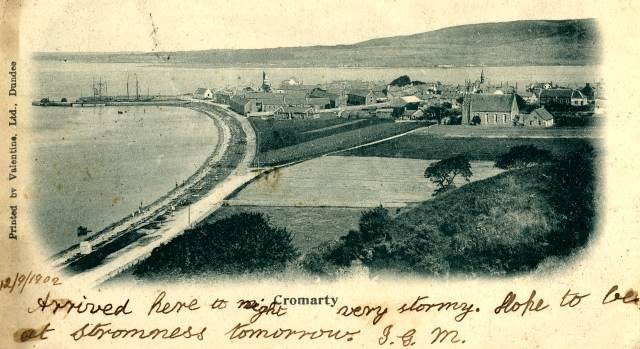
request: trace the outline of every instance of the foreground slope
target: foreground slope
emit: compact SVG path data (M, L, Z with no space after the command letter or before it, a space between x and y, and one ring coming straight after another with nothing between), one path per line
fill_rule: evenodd
M359 230L352 231L333 244L324 244L306 256L303 264L308 271L319 273L331 273L341 267L347 267L357 259L375 272L400 272L435 275L460 273L498 275L532 271L549 258L563 258L573 254L586 245L595 228L598 197L594 159L588 150L571 154L552 164L514 170L480 181L469 184L403 210L393 217L380 207L362 215Z

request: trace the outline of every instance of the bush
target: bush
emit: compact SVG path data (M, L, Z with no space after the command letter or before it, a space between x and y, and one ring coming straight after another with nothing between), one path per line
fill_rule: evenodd
M366 264L375 259L382 259L379 254L386 254L389 250L389 246L391 239L388 228L392 220L387 209L379 206L370 210L363 212L359 224L359 230L351 230L338 241L332 244L322 244L314 251L307 254L303 259L302 265L306 271L313 273L325 274L329 271L334 271L341 267L350 267L353 261L359 260Z
M383 237L385 238L389 238L389 236L385 235L385 229L391 221L388 210L384 208L381 205L368 211L363 212L359 222L359 229L364 241L374 241Z
M138 276L145 276L194 275L212 272L223 273L240 273L262 271L276 271L284 269L286 265L297 257L298 253L291 241L291 235L284 229L271 226L268 221L261 213L239 213L212 223L206 223L188 231L166 244L154 249L150 257L135 267L134 274Z
M326 241L317 246L316 248L305 254L301 261L302 268L308 272L319 275L334 275L339 269L339 264L329 262L329 255L336 249L339 242L337 241Z
M496 167L504 169L513 169L548 163L552 161L553 157L552 153L548 150L539 149L532 145L521 145L510 148L508 152L499 156L495 164Z

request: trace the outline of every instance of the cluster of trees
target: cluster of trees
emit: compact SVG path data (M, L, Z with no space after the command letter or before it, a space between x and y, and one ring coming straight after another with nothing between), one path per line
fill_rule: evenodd
M351 230L337 241L323 243L316 249L306 254L301 262L303 268L307 271L314 274L331 275L341 268L350 267L354 261L360 261L367 266L387 258L392 249L392 238L389 231L392 219L387 209L379 206L363 213L360 219L358 230Z
M591 113L583 113L561 112L554 112L554 123L556 126L567 127L575 127L596 126L602 121L600 117L595 116Z
M405 75L403 75L391 81L389 85L394 86L402 87L411 84L411 80L409 76Z
M239 213L212 223L208 222L186 232L172 241L153 250L151 256L136 266L133 274L140 277L154 277L189 276L212 273L229 274L282 271L287 265L300 255L292 243L290 233L285 229L272 226L262 214L256 213Z
M451 103L445 102L439 105L432 105L423 110L424 114L424 119L431 120L436 120L439 124L443 119L450 120L446 123L451 124L461 124L461 113L453 109Z
M552 154L549 150L540 149L532 145L520 145L513 147L506 153L498 157L495 164L496 167L508 170L538 165L552 162L554 158Z

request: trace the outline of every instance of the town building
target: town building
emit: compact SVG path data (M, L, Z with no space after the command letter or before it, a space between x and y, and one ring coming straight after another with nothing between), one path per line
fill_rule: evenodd
M447 103L451 104L451 108L454 109L460 109L462 105L460 101L464 98L464 94L455 90L451 89L452 90L447 90L443 92L439 95L437 95L439 103L441 104L443 103Z
M271 92L271 84L267 75L266 72L263 71L263 75L262 82L260 89L261 91L266 92Z
M593 87L590 83L586 83L585 86L579 91L588 99L586 100L590 103L594 103L597 98L597 89Z
M287 93L293 91L301 91L305 93L305 95L307 95L315 88L320 87L317 85L306 85L302 84L298 85L297 84L293 85L291 85L287 83L283 83L279 88L274 91L274 92L281 93Z
M536 92L530 91L519 92L518 94L526 103L534 105L538 104L539 102L538 94Z
M275 110L275 117L283 119L291 119L310 118L316 114L315 110L311 107L287 106L283 106Z
M231 97L235 94L233 91L224 89L226 90L220 90L215 92L214 94L214 98L217 103L230 105Z
M235 95L230 98L229 105L231 109L237 113L242 115L246 115L253 112L260 111L256 110L252 100L249 99L241 95Z
M546 89L550 89L554 87L552 82L537 82L532 84L528 87L529 92L530 91L532 91Z
M394 109L392 108L379 108L375 110L375 115L377 118L386 119L393 119L393 113Z
M550 127L554 125L554 116L543 107L534 110L529 114L522 114L521 119L521 124L527 127Z
M542 89L540 92L539 101L541 105L556 104L570 106L583 106L588 104L587 98L583 95L581 91L573 89L565 88L555 88L551 89Z
M207 88L197 88L193 94L193 98L198 99L206 100L210 100L213 99L213 94L211 90Z
M347 105L347 97L346 93L342 90L331 92L321 88L314 88L309 95L310 98L326 98L329 100L329 104L328 108L342 107Z
M515 94L505 94L501 95L491 94L469 94L465 96L462 107L462 125L513 125L514 121L519 113L519 109L516 99Z
M373 91L369 90L353 90L348 92L347 97L347 101L348 105L366 105L375 104L377 101L377 96Z
M329 98L323 97L310 97L306 98L306 105L307 105L311 107L315 110L319 110L326 109L331 107L331 102Z
M309 95L308 91L304 90L286 89L284 90L279 90L275 91L276 93L286 95L284 96L291 97L295 97L304 98L308 96Z
M256 99L256 108L263 112L273 112L279 108L285 105L284 99L276 94L272 94L272 95L267 97L263 97L259 99Z

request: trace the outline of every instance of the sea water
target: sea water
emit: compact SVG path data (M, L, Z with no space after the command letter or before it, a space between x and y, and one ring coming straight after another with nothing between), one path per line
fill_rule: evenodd
M28 144L30 173L27 198L32 226L48 248L54 253L77 242L77 226L85 226L95 232L132 213L141 205L145 205L162 196L196 171L214 149L217 141L217 133L213 121L203 114L186 108L146 106L78 108L32 106L29 115L30 131Z

